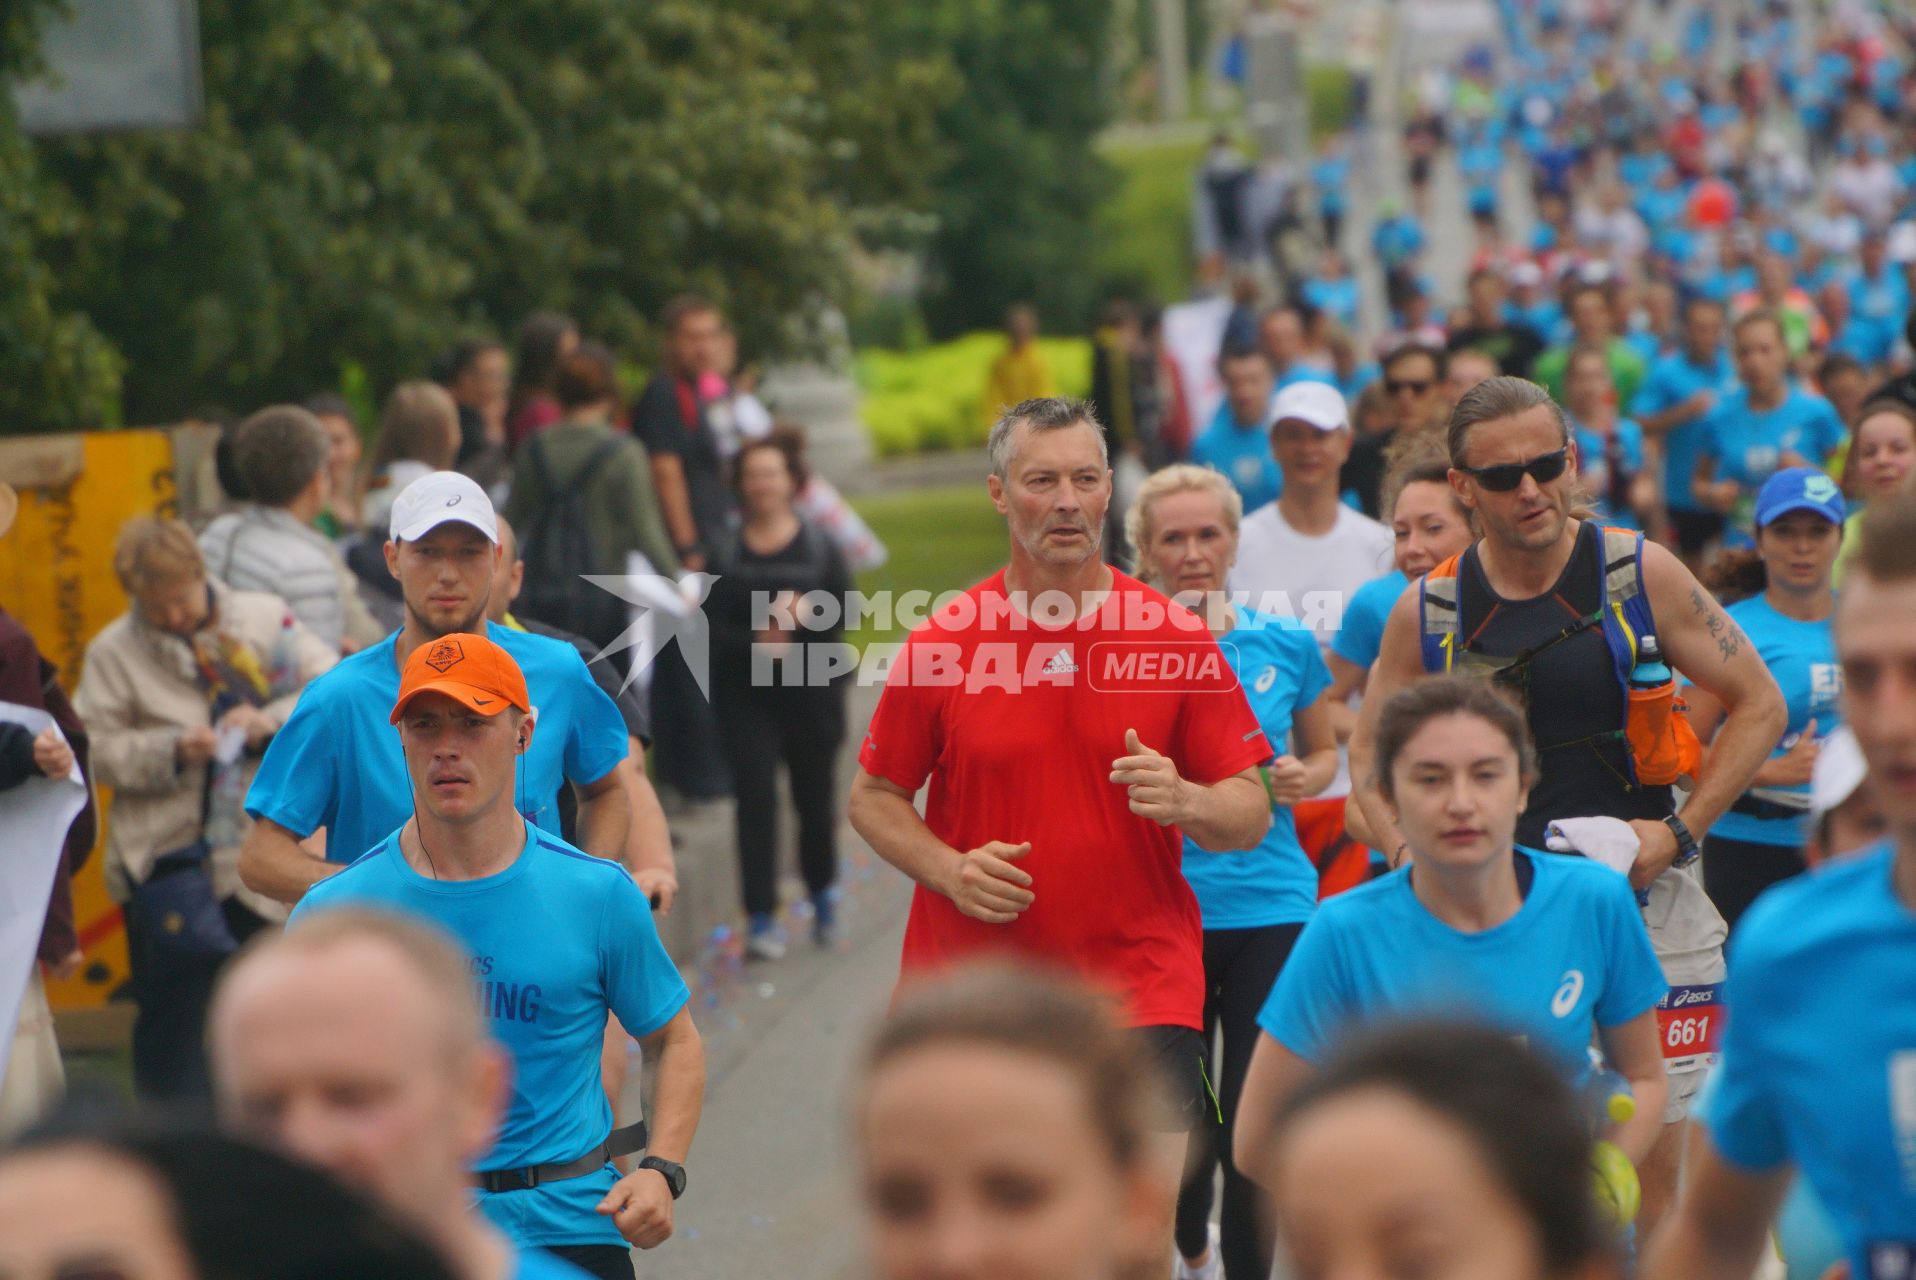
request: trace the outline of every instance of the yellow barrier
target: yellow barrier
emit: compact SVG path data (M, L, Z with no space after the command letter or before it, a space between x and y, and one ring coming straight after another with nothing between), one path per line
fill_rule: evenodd
M29 630L70 694L77 684L87 642L128 605L112 569L112 546L123 521L138 514L178 513L174 440L163 430L138 430L0 441L0 477L20 489L20 510L13 530L0 540L0 603ZM104 891L102 841L74 883L76 920L87 958L79 977L48 985L49 998L61 1020L63 1045L118 1039L128 1025L131 1005L106 1006L128 977L126 941L119 910ZM111 812L104 789L98 796L103 819Z

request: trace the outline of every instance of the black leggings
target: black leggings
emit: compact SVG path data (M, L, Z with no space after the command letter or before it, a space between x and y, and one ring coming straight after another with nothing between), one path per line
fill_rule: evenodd
M1231 1133L1237 1104L1259 1032L1256 1020L1304 925L1297 923L1252 928L1205 930L1203 943L1206 992L1203 1030L1208 1044L1221 1029L1223 1046L1211 1059L1219 1064L1216 1084L1222 1123L1208 1114L1191 1136L1198 1146L1177 1203L1176 1244L1183 1257L1196 1257L1206 1249L1216 1173L1221 1163L1224 1179L1221 1219L1221 1254L1226 1280L1266 1280L1272 1270L1273 1243L1259 1221L1260 1196L1256 1184L1237 1170L1231 1155Z
M1791 846L1767 844L1708 836L1701 846L1704 883L1708 895L1733 931L1740 917L1760 894L1775 884L1807 869L1801 850Z
M826 687L756 689L720 686L716 706L720 730L730 761L736 801L736 825L743 904L748 914L772 913L777 909L778 823L777 768L784 762L798 822L800 868L809 891L814 895L834 885L837 877L836 822L834 771L845 720L837 689Z
M621 1246L599 1245L544 1245L544 1251L599 1280L633 1280L635 1273L629 1249Z

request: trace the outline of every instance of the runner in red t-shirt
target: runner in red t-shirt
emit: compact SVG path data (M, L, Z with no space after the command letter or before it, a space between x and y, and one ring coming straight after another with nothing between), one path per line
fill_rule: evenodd
M1214 640L1197 617L1102 561L1099 553L1112 480L1102 435L1088 405L1072 399L1041 399L1008 409L992 432L989 492L1011 531L1010 566L916 629L894 664L863 747L849 807L852 824L881 856L917 881L901 965L907 975L989 951L1020 953L1073 969L1124 998L1128 1016L1170 1068L1187 1129L1208 1103L1202 1037L1202 934L1196 900L1181 874L1180 832L1219 852L1253 848L1269 825L1270 800L1257 768L1273 755ZM911 798L930 779L924 819Z

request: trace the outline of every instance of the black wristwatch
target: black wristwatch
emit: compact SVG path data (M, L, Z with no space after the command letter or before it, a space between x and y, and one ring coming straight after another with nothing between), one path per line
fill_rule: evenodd
M1673 832L1677 842L1678 851L1671 868L1685 868L1696 862L1700 856L1700 850L1691 832L1678 816L1673 814L1662 818L1663 823Z
M686 1187L687 1177L684 1165L659 1157L648 1155L638 1162L638 1168L656 1170L664 1178L675 1201L682 1196Z

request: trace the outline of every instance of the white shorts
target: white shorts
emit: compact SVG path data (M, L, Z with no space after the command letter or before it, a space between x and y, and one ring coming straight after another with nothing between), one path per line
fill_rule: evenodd
M1694 1101L1715 1062L1724 1013L1723 986L1726 971L1723 947L1727 936L1726 924L1702 887L1697 863L1687 868L1669 870L1651 885L1643 913L1653 946L1670 989L1656 1011L1669 1093L1662 1121L1667 1125L1687 1119Z

